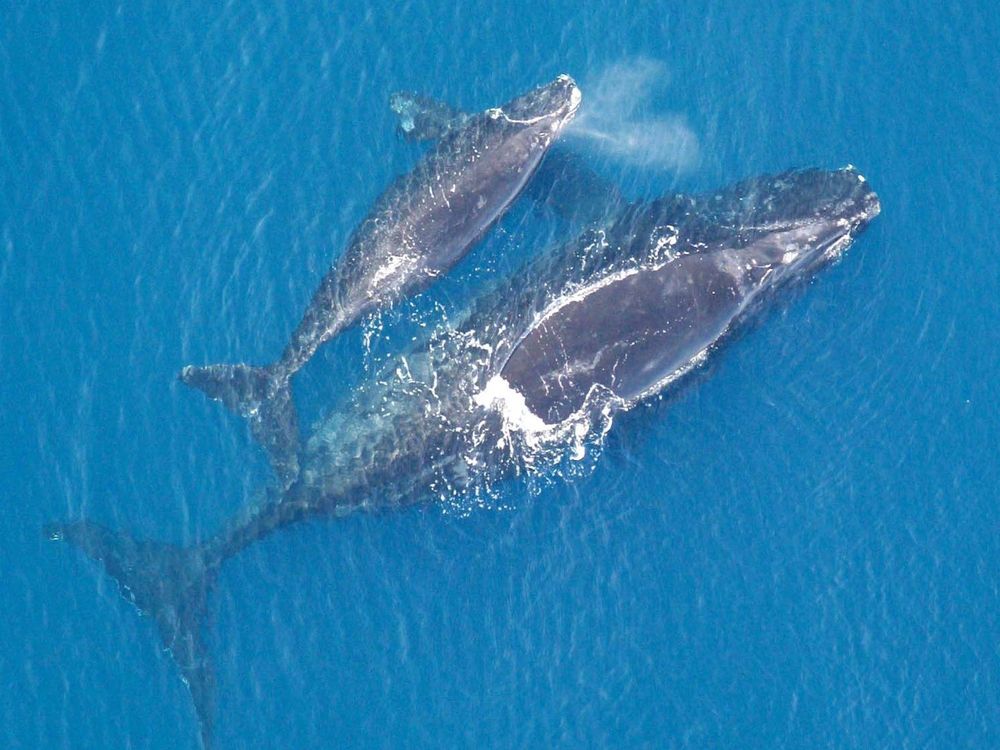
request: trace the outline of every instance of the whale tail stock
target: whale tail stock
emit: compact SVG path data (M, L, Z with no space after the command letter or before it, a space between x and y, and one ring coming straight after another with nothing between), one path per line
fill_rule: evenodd
M108 574L118 582L122 596L155 622L164 648L170 654L191 694L199 724L203 750L210 750L215 708L215 676L205 645L202 631L208 595L221 559L204 545L185 547L169 544L135 540L126 533L112 531L96 523L80 521L76 522L50 524L43 529L48 539L68 542L102 564Z
M220 401L229 409L247 419L253 436L266 452L277 475L287 486L298 474L298 419L290 388L289 377L272 366L258 367L241 364L232 365L186 366L178 377L186 384L203 392L210 398Z

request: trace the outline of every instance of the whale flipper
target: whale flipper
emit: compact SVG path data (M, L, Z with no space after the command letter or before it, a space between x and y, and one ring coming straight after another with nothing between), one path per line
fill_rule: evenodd
M170 654L191 694L198 720L204 750L210 750L215 708L215 677L202 636L202 625L207 599L219 561L208 561L202 546L187 547L135 540L127 534L113 531L99 524L82 521L47 525L44 530L48 539L69 542L103 565L108 574L118 582L122 596L136 607L141 614L153 617L164 648Z
M288 379L278 374L270 367L255 367L243 364L230 365L213 365L202 367L186 366L178 376L186 384L202 391L211 398L220 401L229 409L247 419L254 439L264 447L276 474L287 486L298 474L298 419Z
M399 117L398 132L406 141L419 142L440 139L453 130L459 128L468 121L469 115L438 99L409 92L397 92L390 95L389 101L390 107Z

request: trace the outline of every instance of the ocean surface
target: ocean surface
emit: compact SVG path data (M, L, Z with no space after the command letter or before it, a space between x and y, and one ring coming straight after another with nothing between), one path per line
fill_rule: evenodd
M712 190L743 178L794 167L856 165L880 195L884 211L838 265L772 311L675 398L644 405L617 420L599 457L576 475L507 484L489 501L432 503L405 511L300 525L270 537L225 565L214 591L206 638L218 671L217 748L557 747L758 748L1000 748L1000 16L988 2L473 2L115 3L7 2L0 14L0 748L196 748L199 736L190 698L150 621L137 616L102 570L76 550L43 539L44 522L83 516L146 538L183 543L206 537L258 497L269 469L240 420L175 380L182 365L275 358L322 276L382 189L422 153L398 138L387 96L402 88L485 109L565 72L579 81L585 102L565 141L631 197ZM428 325L441 325L489 282L540 250L544 218L518 205L456 270L430 291L329 344L294 383L308 425Z

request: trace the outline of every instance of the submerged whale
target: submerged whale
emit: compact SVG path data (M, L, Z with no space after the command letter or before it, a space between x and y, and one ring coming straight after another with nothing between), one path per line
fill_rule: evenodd
M240 515L207 540L187 547L140 540L86 520L49 525L45 531L51 539L68 541L102 564L132 604L152 618L190 690L206 747L212 739L214 679L201 628L208 597L220 565L276 530L307 520L398 508L443 497L473 493L515 475L544 453L558 458L561 450L606 429L616 413L675 384L716 352L736 328L792 282L806 280L838 258L881 209L878 198L856 169L810 170L753 179L707 196L676 195L628 206L604 226L586 231L577 241L548 250L470 305L463 318L386 364L380 375L361 385L345 407L319 421L304 449L302 471L288 489L276 490L269 502Z
M582 98L572 78L563 74L550 83L478 115L464 116L410 172L396 180L382 195L352 237L345 252L325 276L279 360L265 367L238 365L185 366L179 378L248 419L255 438L264 446L279 477L290 481L298 471L298 422L289 387L291 378L325 342L356 323L366 314L423 290L457 263L522 192L560 131L573 117Z

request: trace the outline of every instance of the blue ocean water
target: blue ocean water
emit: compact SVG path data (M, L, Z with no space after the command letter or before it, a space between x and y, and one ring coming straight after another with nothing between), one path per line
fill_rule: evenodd
M205 536L251 501L269 471L240 422L174 380L182 364L275 357L322 275L381 189L420 155L397 138L386 96L399 88L426 92L474 109L493 105L565 71L580 81L590 124L621 135L637 120L660 137L636 151L579 138L594 166L634 197L670 190L699 191L794 166L858 166L882 197L883 213L841 263L739 340L679 398L642 407L618 420L592 472L530 490L514 482L488 507L435 507L300 526L269 538L226 565L214 593L208 644L218 669L217 747L501 747L980 748L1000 746L1000 416L1000 259L999 18L988 3L491 3L209 4L27 2L0 8L0 746L12 748L195 748L198 734L189 697L149 620L139 619L98 567L73 550L42 539L43 522L82 515L150 538L182 542ZM412 318L458 308L484 283L538 250L526 215L516 209L448 280L367 330L354 331L328 345L295 384L305 414L314 418L413 333Z

